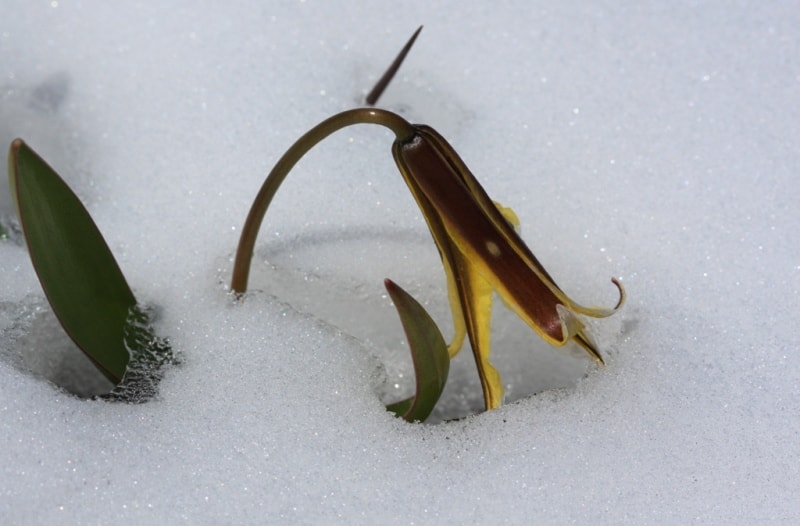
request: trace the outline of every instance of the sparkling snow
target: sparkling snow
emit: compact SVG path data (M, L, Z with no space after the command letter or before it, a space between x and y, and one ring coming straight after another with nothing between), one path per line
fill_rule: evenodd
M15 235L0 244L0 514L2 524L95 523L523 524L796 523L800 520L800 339L797 334L800 281L800 11L793 2L314 2L130 2L5 0L0 19L0 153L19 135L64 175L91 211L140 300L159 309L158 333L169 338L183 363L168 370L157 398L140 406L89 400L69 394L70 382L97 381L54 324L24 249ZM357 105L417 25L426 27L380 105L438 129L451 142L493 198L518 212L524 238L564 290L582 303L614 304L613 275L622 278L630 300L617 316L590 325L608 363L600 370L572 352L551 349L498 306L493 350L512 401L498 410L436 425L406 424L382 408L410 391L413 379L401 327L381 285L389 276L425 303L448 336L450 328L442 270L423 220L390 157L391 134L378 127L358 126L337 133L313 150L289 177L266 218L253 263L252 294L235 305L226 291L238 234L252 199L275 160L308 128L337 112ZM481 401L469 350L456 359L438 420L471 413ZM4 184L0 204L4 225L13 211Z

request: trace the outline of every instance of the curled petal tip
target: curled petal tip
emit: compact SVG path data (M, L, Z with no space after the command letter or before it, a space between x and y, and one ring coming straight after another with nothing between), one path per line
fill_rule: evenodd
M618 301L616 305L613 309L613 311L616 311L622 307L626 300L626 293L624 288L620 281L616 277L612 277L611 280L613 284L617 286L620 296Z
M626 300L626 292L621 282L616 278L611 278L612 283L616 286L619 292L619 298L617 303L613 308L601 307L587 307L576 303L564 295L563 300L569 309L577 313L596 318L604 318L609 317L616 313L624 304Z

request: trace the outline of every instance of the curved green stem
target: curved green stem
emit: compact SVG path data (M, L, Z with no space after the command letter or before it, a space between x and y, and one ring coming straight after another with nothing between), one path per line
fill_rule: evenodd
M345 127L356 124L376 124L384 126L394 132L398 141L405 141L415 133L415 127L400 116L387 110L372 108L359 108L342 112L327 119L310 130L294 143L278 161L263 184L256 197L243 227L235 259L231 284L232 290L238 293L246 292L254 246L262 221L271 202L278 189L295 164L313 147L331 134Z

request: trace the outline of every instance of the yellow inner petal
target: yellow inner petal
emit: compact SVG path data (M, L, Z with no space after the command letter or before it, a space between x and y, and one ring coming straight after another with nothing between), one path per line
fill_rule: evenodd
M460 253L456 255L456 263L459 268L459 274L462 278L462 295L461 300L465 303L463 311L464 321L472 338L471 343L484 395L486 410L496 408L502 404L504 391L500 375L490 362L491 348L490 338L493 290L491 285L477 270L476 266Z

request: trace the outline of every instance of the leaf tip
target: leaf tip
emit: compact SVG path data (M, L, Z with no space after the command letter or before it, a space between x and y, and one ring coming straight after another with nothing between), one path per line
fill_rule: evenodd
M392 63L365 99L366 104L370 106L374 106L399 69L417 38L423 27L421 24L408 41Z
M18 137L11 142L9 150L9 154L10 160L16 158L20 150L25 144L23 140Z

